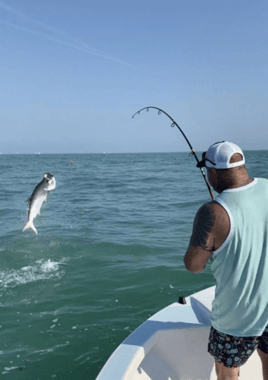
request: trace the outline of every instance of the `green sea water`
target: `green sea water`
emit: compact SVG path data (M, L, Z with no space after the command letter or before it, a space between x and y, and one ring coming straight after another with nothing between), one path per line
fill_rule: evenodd
M53 378L62 380L95 379L105 362L118 345L137 327L153 314L178 299L215 284L209 263L202 274L195 275L185 270L183 258L188 245L195 213L202 204L210 200L208 191L194 159L186 153L151 153L147 154L112 154L0 155L0 261L0 374L2 379L17 380L44 380ZM47 171L55 176L57 185L41 208L41 215L35 219L38 236L31 231L21 232L26 221L27 199ZM245 151L246 164L251 177L268 177L266 165L268 151Z

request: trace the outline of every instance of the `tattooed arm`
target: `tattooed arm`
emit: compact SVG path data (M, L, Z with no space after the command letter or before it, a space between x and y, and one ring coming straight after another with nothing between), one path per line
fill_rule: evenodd
M199 209L197 213L194 221L193 230L188 249L184 258L185 265L188 270L194 273L200 273L205 267L207 262L215 249L215 233L214 229L215 221L215 216L213 211L212 202L211 202L204 205Z

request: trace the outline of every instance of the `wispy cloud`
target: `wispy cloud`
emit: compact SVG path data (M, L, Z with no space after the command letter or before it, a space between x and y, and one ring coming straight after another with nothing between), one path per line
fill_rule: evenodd
M67 46L74 49L82 51L89 54L95 55L108 60L127 66L131 67L131 65L115 57L106 54L90 46L79 41L64 31L60 29L51 26L38 20L34 19L19 11L0 1L0 8L1 8L17 17L18 21L23 21L32 27L19 25L19 23L15 23L4 20L0 20L0 23L8 26L13 28L21 30L25 32L34 34L59 44ZM43 29L43 31L39 31L33 26Z

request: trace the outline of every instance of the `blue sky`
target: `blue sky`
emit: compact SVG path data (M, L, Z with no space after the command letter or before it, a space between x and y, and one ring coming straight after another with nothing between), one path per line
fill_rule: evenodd
M51 153L150 152L188 151L188 146L178 130L170 128L170 120L163 114L159 116L156 111L144 112L132 119L132 115L142 107L155 106L161 108L171 115L181 127L196 151L204 150L214 142L224 140L236 142L243 149L268 149L267 129L268 125L268 1L228 0L224 1L206 0L127 1L53 0L40 1L32 0L0 0L0 37L1 77L0 96L1 128L0 153Z

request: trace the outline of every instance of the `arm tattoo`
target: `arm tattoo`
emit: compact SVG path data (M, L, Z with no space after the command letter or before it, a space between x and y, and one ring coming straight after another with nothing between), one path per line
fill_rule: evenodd
M214 224L214 215L209 204L204 204L199 210L196 215L194 222L193 231L190 242L190 246L200 247L204 248L209 251L213 251L213 240L210 235Z

